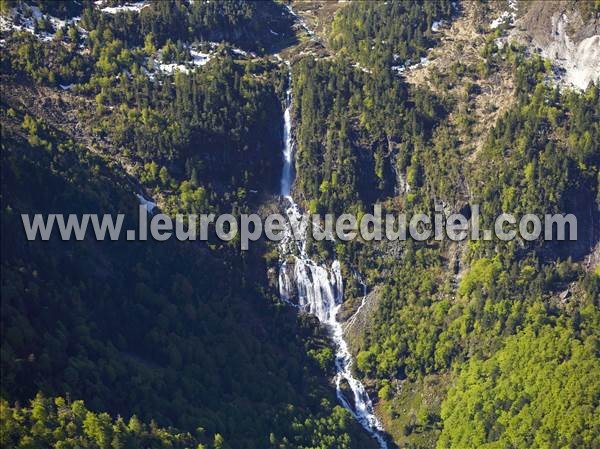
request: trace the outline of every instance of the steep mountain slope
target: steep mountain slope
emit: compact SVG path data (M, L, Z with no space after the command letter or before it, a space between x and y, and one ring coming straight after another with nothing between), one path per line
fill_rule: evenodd
M326 337L315 321L274 304L273 292L266 288L266 268L258 251L242 255L233 244L180 242L98 242L89 237L79 242L25 241L20 213L126 213L126 227L134 228L137 215L137 193L155 195L162 210L185 213L247 209L258 200L249 189L269 190L280 173L274 148L279 148L282 111L277 94L284 83L269 60L256 61L227 42L210 54L211 62L174 74L148 61L155 57L180 67L189 54L189 44L166 42L156 57L161 38L157 30L144 49L136 46L134 32L121 41L119 26L151 13L171 15L156 2L138 11L134 9L112 16L90 3L84 3L80 25L70 25L78 34L54 29L52 42L37 39L44 13L55 4L19 4L8 12L8 28L32 13L37 23L27 32L3 31L2 74L2 397L15 406L3 405L3 444L75 444L79 447L132 446L139 444L212 447L323 447L368 448L373 444L347 412L336 404L334 389L325 381L332 368ZM31 403L30 411L21 408L40 391L46 396L67 396L67 403L39 398ZM143 428L134 417L179 429ZM280 20L281 7L274 4L260 10L260 14L278 11L273 20ZM76 414L68 426L62 420L67 406ZM62 426L67 426L68 436L60 437ZM80 399L93 411L86 413ZM114 425L103 411L114 415ZM119 415L130 423L126 430ZM253 11L256 4L242 4Z
M492 447L510 439L515 447L544 447L538 436L521 426L528 415L503 404L514 416L510 426L493 428L495 400L492 394L472 406L484 409L478 416L468 412L480 381L466 384L463 376L473 376L468 367L499 354L510 358L517 350L509 336L537 332L540 322L552 329L561 329L564 322L576 329L572 338L583 344L598 340L598 275L585 260L599 240L598 175L600 150L597 124L600 105L597 86L562 90L565 78L557 77L554 65L536 56L508 34L546 6L533 4L526 8L514 2L460 2L452 17L428 30L431 21L424 13L416 28L431 34L433 49L421 49L419 64L392 65L395 42L382 39L388 23L402 24L410 9L388 12L383 4L354 5L346 11L363 10L378 26L363 27L356 12L344 23L344 8L340 9L330 35L340 57L298 63L298 195L304 195L308 209L323 212L369 211L376 202L385 212L430 212L439 207L447 213L462 212L469 217L475 204L485 217L482 226L490 228L492 219L504 210L516 213L575 213L579 219L579 241L562 243L517 241L509 243L481 240L474 242L342 242L315 245L314 254L334 254L350 267L359 270L373 291L348 330L357 358L357 370L379 395L378 409L385 428L402 447ZM537 403L537 416L547 420L556 442L582 448L598 442L589 432L598 403L592 399L599 389L595 374L586 385L577 383L571 357L581 357L566 349L559 369L582 391L564 413L584 422L575 433L566 430L567 420L554 419L552 400L544 386L528 384L535 393L521 395L519 400ZM545 361L524 353L531 359L513 367L521 377L528 371L543 376ZM593 24L594 15L570 2L539 2L555 10L569 9ZM462 440L456 435L481 428L476 440ZM592 51L583 63L592 74L597 60ZM597 358L587 351L584 363L598 371ZM362 301L350 301L344 316L351 316ZM460 381L458 391L443 405L449 387ZM348 286L359 298L360 286L348 277ZM508 372L499 374L498 383L511 382Z
M598 447L600 292L600 95L594 79L598 72L598 2L522 1L251 2L247 1L8 1L1 2L2 164L1 442L11 447L163 447L307 449L561 447ZM377 204L386 213L464 213L472 230L477 210L486 229L501 212L546 214L573 213L579 218L578 241L511 240L441 241L313 241L304 234L299 249L262 240L241 252L238 240L223 242L211 234L208 242L61 241L25 241L20 213L126 213L126 227L134 228L139 200L169 214L273 212L370 213ZM286 155L292 185L280 191L282 149ZM287 302L300 302L300 313Z
M585 89L591 81L597 83L600 79L600 19L591 2L582 2L578 4L573 2L545 2L538 1L523 4L521 15L515 23L509 36L527 45L534 51L551 61L555 67L557 80L563 85Z
M294 440L299 447L305 440L325 438L347 441L354 430L349 416L334 408L334 393L318 381L320 367L307 353L307 349L318 352L323 343L312 323L296 323L293 313L272 308L257 284L256 271L246 267L261 265L254 255L243 258L225 251L213 255L208 248L188 242L97 242L90 238L80 242L24 241L20 213L78 213L98 211L105 213L124 213L133 221L137 202L130 179L108 167L104 161L31 116L23 120L29 127L24 137L18 126L22 112L3 107L3 117L15 117L3 126L3 219L2 386L5 399L25 401L39 390L48 395L65 395L84 399L93 410L138 417L190 431L202 441L220 433L232 446L263 447L270 438Z

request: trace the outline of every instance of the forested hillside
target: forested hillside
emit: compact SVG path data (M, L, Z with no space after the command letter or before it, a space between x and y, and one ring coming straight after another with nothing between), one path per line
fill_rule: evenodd
M261 51L245 34L220 36L224 21L252 23L254 13L282 23L281 6L241 2L238 9L228 2L192 8L183 1L165 9L166 2L157 2L138 12L128 11L110 16L90 4L44 2L27 4L7 2L8 14L48 14L65 18L81 13L81 21L48 40L38 40L39 28L7 34L2 53L2 384L3 444L15 447L138 447L333 447L361 448L372 446L348 412L337 406L334 392L325 380L332 368L324 333L314 321L275 304L277 298L261 284L267 270L256 252L241 255L233 246L222 248L187 242L101 242L25 241L20 213L125 213L130 222L137 216L137 192L157 197L164 211L188 213L238 210L258 201L248 190L270 192L276 185L279 168L281 105L279 98L285 80L274 63L230 50L241 38L244 48ZM179 39L223 39L200 69L170 73L142 66L152 57L181 61L189 57L189 45ZM184 32L187 19L205 22L206 36L173 36L165 24L167 15Z
M475 59L436 64L428 73L427 83L405 83L397 68L409 56L414 64L437 39L431 31L431 21L448 19L449 9L439 2L437 12L430 2L423 10L409 2L354 3L338 12L328 38L340 57L319 61L303 60L296 65L294 85L297 91L297 188L310 210L367 213L378 203L388 212L433 212L437 206L448 212L471 213L471 205L479 205L483 227L493 227L493 219L502 212L543 214L574 213L579 217L578 242L480 240L461 244L442 242L358 242L315 245L314 251L324 257L333 252L368 277L368 284L375 288L363 326L353 326L358 371L378 393L386 427L400 444L416 447L594 447L600 385L597 354L592 349L597 342L599 276L583 263L599 238L599 132L600 97L593 83L584 91L562 88L549 80L555 76L553 67L518 43L497 44L502 29L484 35ZM491 79L508 76L512 80L511 107L489 129L481 145L470 145L469 138L477 124L468 114ZM555 396L566 388L581 389L565 402ZM403 22L414 24L415 35L403 35L401 28ZM582 383L577 373L584 364L591 377ZM429 60L413 68L403 67L400 73L426 69ZM493 11L489 5L471 3L470 7ZM543 343L548 352L541 356L535 345Z
M592 76L600 8L599 2L445 1L392 0L383 2L123 0L0 0L1 164L1 340L0 437L2 446L24 448L372 449L383 446L334 389L340 367L330 327L285 302L277 273L293 257L263 238L241 252L238 240L220 241L211 233L208 242L97 240L90 236L80 241L26 240L20 214L125 214L125 228L135 228L141 196L169 215L267 213L285 208L279 189L282 166L284 111L288 106L295 178L291 194L301 209L311 213L352 213L360 218L380 205L384 213L463 213L473 230L475 213L481 216L480 228L491 229L498 214L575 214L579 220L577 241L508 240L307 241L304 259L342 268L344 301L339 317L353 358L352 373L366 388L389 448L600 448L600 364L598 357L600 310L600 92ZM576 53L577 66L564 58L565 49Z
M94 410L142 418L189 431L200 440L220 434L233 446L264 447L272 433L274 441L290 440L292 447L302 447L303 442L324 439L344 441L351 448L353 427L349 415L337 408L330 390L320 382L321 365L307 354L318 354L325 344L311 320L296 323L292 311L277 309L255 280L255 256L230 253L224 250L212 255L208 247L186 242L96 242L92 240L66 243L60 240L27 242L14 236L23 236L19 214L26 212L46 213L51 212L80 213L98 210L104 213L128 212L130 218L137 203L129 177L113 173L103 158L95 156L47 124L18 110L3 108L3 117L7 117L3 143L3 298L2 393L8 401L26 401L38 392L84 399Z
M339 11L335 17L329 38L333 49L347 52L367 67L384 65L388 67L403 64L412 61L417 62L435 42L434 24L451 17L452 11L452 1L441 0L433 2L416 2L410 1L388 2L354 2Z

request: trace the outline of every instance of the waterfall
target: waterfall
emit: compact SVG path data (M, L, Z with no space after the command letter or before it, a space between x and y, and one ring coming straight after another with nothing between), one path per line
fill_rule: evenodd
M284 112L284 129L283 136L284 140L283 161L283 166L281 180L281 195L287 198L291 198L291 186L293 174L292 169L292 162L293 142L291 118L292 93L291 88L291 71L290 69L288 80L288 88L286 92L286 108Z
M338 400L379 444L380 449L388 448L381 424L375 414L373 405L363 385L352 373L352 357L344 337L342 324L337 320L337 315L343 301L343 283L339 260L334 260L329 267L316 262L308 256L306 247L307 217L293 199L291 193L293 178L293 161L294 143L291 118L292 99L291 71L290 67L289 85L286 95L283 136L284 140L283 157L283 167L281 181L281 194L285 202L288 221L285 232L285 237L280 244L279 291L281 300L303 311L314 315L329 328L335 347L335 359L336 375L334 379ZM352 393L352 401L347 398L343 389L343 382L347 383ZM366 299L366 287L363 283L365 297L363 304Z

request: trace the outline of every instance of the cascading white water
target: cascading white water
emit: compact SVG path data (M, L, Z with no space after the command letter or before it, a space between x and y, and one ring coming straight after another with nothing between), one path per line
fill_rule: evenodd
M279 247L280 254L279 283L280 296L282 300L306 312L313 314L330 329L336 352L336 370L335 383L338 400L377 441L381 449L388 449L381 424L374 413L373 405L362 383L351 374L352 358L343 334L342 324L337 321L337 314L343 302L343 284L339 260L334 260L329 268L314 261L308 256L306 248L307 219L291 196L291 190L293 179L293 153L294 147L291 116L292 101L291 72L290 68L289 86L286 95L286 107L284 115L284 129L283 168L281 180L281 194L286 202L286 212L289 218L285 236ZM345 396L342 383L346 381L353 395L353 403Z
M291 185L293 176L292 167L293 137L291 127L291 106L292 102L291 81L291 69L288 79L288 88L286 92L286 108L284 112L284 131L283 135L284 139L283 166L281 180L281 195L287 198L291 199Z

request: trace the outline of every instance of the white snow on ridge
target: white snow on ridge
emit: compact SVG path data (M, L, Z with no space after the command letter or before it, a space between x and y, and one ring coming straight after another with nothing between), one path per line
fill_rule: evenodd
M76 25L80 35L86 35L88 32L77 25L81 18L77 16L67 20L61 19L47 14L43 14L38 7L28 5L25 3L21 3L16 7L11 9L7 15L0 15L0 30L5 32L22 31L28 32L43 42L47 42L52 40L56 31L72 24ZM36 23L41 19L45 19L50 23L54 32L43 31L36 31Z
M192 64L196 66L202 66L209 62L211 58L211 54L204 53L194 50L190 50L190 51L192 58Z
M491 29L495 29L503 23L509 18L511 17L510 13L508 11L504 11L501 16L491 22L490 27Z
M421 57L419 62L406 67L406 64L393 66L390 69L398 74L402 74L407 70L411 71L422 67L426 67L430 62L428 58L426 57ZM395 56L397 56L398 55L394 55L394 60L396 60L400 58Z
M64 28L67 24L67 21L53 16L47 16L53 27L56 30ZM69 21L74 23L74 20Z
M218 47L222 44L215 42L204 42L200 44L193 44L194 49L188 44L183 45L190 50L190 60L167 63L162 62L159 51L151 58L147 58L146 67L143 67L143 71L150 79L154 79L155 75L159 72L170 75L172 75L177 72L188 74L198 67L204 66L216 56L219 52ZM255 53L242 50L238 48L227 47L229 51L235 55L242 57L256 57ZM200 48L205 50L201 52Z
M99 9L103 12L109 14L116 14L120 12L126 12L128 11L139 12L145 7L149 5L144 1L139 2L131 3L125 3L124 5L113 7L106 7ZM95 3L98 5L98 2Z
M25 31L35 36L39 39L45 42L52 40L53 34L43 31L35 31L35 23L38 18L32 17L25 17L16 13L10 17L0 16L0 31Z
M517 0L508 0L508 4L510 11L507 10L502 13L501 16L491 22L490 27L491 29L495 29L503 23L508 20L511 25L516 19L516 14L518 10Z
M0 31L19 30L23 29L22 28L21 26L15 24L14 21L9 20L8 18L2 15L0 15Z
M30 14L25 14L24 12L25 8L11 8L8 16L0 15L0 29L3 31L11 31L9 30L20 31L25 30L35 35L35 25L36 21L43 17L41 11L35 6L30 7L25 5Z
M242 56L247 56L249 55L248 52L245 51L241 49L237 48L233 48L232 51L235 54ZM254 56L254 54L251 55Z
M413 70L422 67L426 67L429 63L430 62L428 58L426 57L421 57L419 62L408 67L409 70Z
M178 71L186 74L190 73L188 67L182 64L172 63L168 64L162 63L158 65L158 69L162 72L168 74L173 74Z
M444 21L435 21L432 23L431 30L434 32L438 32L443 25L444 25Z
M194 68L206 65L212 59L213 54L205 53L194 49L190 49L191 61L168 63L163 63L158 59L153 59L153 67L160 72L171 75L177 72L181 72L187 74L194 70ZM147 71L147 75L152 79L154 75L151 71Z

